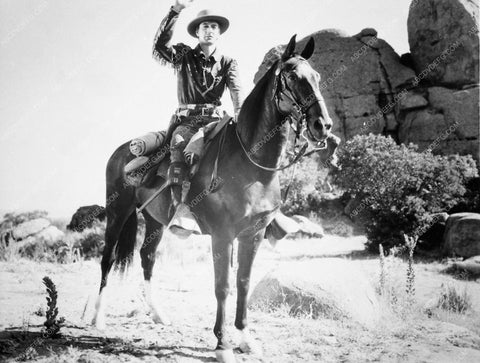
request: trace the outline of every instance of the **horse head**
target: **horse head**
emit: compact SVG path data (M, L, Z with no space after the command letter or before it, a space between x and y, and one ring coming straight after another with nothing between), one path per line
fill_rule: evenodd
M329 115L319 87L320 79L320 75L311 66L308 61L314 51L314 40L311 36L303 51L299 54L295 53L296 41L296 34L290 40L282 56L276 63L275 77L276 77L273 97L281 114L289 116L297 122L296 128L300 129L304 126L302 122L306 121L304 136L311 142L319 142L325 140L328 136L332 127L332 121Z

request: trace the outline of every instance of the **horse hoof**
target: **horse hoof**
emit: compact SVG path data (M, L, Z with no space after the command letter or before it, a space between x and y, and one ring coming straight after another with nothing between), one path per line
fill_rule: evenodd
M242 352L243 353L254 355L259 357L263 355L263 352L261 346L256 342L253 339L248 341L244 341L240 343L239 348Z
M105 320L104 318L96 317L94 317L92 321L92 325L97 329L100 330L104 330L106 329L106 325Z
M217 361L221 363L236 363L236 360L232 349L219 349L215 350L215 353Z

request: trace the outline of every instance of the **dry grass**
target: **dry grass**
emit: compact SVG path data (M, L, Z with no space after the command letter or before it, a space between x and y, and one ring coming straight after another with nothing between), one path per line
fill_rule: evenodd
M462 292L457 292L457 287L451 284L442 284L439 298L437 303L437 307L446 311L448 311L462 314L466 312L471 309L472 305L471 298L465 287Z

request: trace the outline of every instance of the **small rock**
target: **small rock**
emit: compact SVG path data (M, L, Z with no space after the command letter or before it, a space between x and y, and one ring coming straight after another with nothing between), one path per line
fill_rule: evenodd
M338 343L337 339L335 337L331 336L325 336L321 338L322 341L329 345L337 345Z
M480 256L475 256L460 262L456 262L453 264L456 268L468 271L469 272L474 275L480 275Z
M299 225L299 229L300 228L298 232L308 235L310 237L318 237L320 238L324 236L324 232L323 228L319 225L311 221L307 218L303 216L299 215L295 215L291 218Z
M127 316L129 318L131 318L138 315L139 314L139 310L138 309L134 309L128 313Z

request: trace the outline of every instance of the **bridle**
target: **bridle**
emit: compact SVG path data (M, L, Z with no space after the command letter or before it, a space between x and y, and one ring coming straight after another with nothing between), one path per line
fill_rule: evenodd
M317 102L323 102L316 95L310 102L308 98L300 102L296 99L293 93L285 79L285 71L278 65L273 65L276 67L274 84L272 98L280 114L285 116L281 122L281 126L288 121L291 129L295 132L295 138L293 147L294 151L297 143L301 136L305 140L304 144L300 147L299 151L293 154L294 156L293 160L285 166L275 168L263 166L252 159L251 152L247 151L245 146L238 132L238 128L236 128L236 134L239 142L245 154L250 162L254 165L266 171L279 171L287 169L298 162L302 157L307 156L319 150L325 149L327 147L324 141L320 147L315 147L306 154L306 151L310 143L304 133L309 132L306 126L306 115L309 109ZM291 107L294 111L287 112L282 111L280 104L283 96L291 102ZM292 115L295 111L296 115Z

